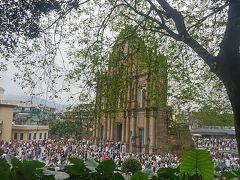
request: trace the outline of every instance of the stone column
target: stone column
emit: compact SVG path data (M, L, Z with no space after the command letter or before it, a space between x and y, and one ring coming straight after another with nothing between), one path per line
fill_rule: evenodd
M130 140L131 142L130 150L132 153L136 153L136 143L137 139L136 135L137 137L136 132L136 122L135 113L133 112L131 116L131 128L130 128L132 132L132 133L131 137L134 138Z
M122 135L121 140L123 144L125 142L126 130L126 117L124 117L122 124Z
M96 136L96 125L93 125L93 138L97 137Z
M111 125L111 119L107 119L107 140L111 140L110 139Z
M146 117L144 120L144 150L145 152L143 153L148 154L149 146L149 117Z
M100 123L98 119L98 124L96 126L96 141L98 144L99 139L99 135Z
M111 119L111 129L110 133L111 131L110 136L110 140L114 140L114 119Z
M126 131L125 140L126 148L126 152L129 152L130 138L130 119L128 116L126 119Z
M107 125L107 119L105 117L104 124L104 130L103 139L106 140L107 138L107 128L108 130Z
M149 132L150 138L150 142L149 147L150 145L149 153L154 153L156 146L156 119L152 116L150 116L149 121L149 130L150 128Z

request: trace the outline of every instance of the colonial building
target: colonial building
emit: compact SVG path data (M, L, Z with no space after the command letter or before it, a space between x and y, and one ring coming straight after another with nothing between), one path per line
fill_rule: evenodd
M110 142L108 141L121 142L123 145L123 151L137 153L144 153L148 154L153 153L163 153L168 151L168 125L166 113L167 89L167 58L159 54L154 50L146 46L143 40L130 28L130 29L125 30L120 34L111 54L109 59L107 72L98 75L96 107L97 113L97 122L94 131L93 137L98 142ZM128 34L127 39L123 38L126 34Z
M153 153L162 154L170 152L180 154L187 150L191 149L193 144L190 132L187 126L172 126L167 115L167 87L168 83L167 74L167 59L163 55L159 54L152 44L148 42L152 47L146 45L143 41L132 28L126 28L119 35L108 60L108 67L106 71L98 74L97 78L96 111L96 115L97 121L93 130L93 138L97 143L112 142L122 142L122 151L136 153L142 153L149 154Z

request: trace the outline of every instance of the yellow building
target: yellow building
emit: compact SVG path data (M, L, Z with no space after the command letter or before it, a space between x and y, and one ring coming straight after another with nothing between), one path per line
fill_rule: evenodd
M6 141L15 140L22 140L26 141L27 140L38 140L47 139L48 137L48 131L49 127L47 126L33 125L15 125L13 122L13 116L14 108L17 106L13 104L8 104L8 101L3 100L4 89L0 87L0 140Z
M12 127L13 111L15 106L13 105L4 104L0 104L0 140L9 141L12 139L11 134Z
M13 125L12 128L12 133L11 135L12 139L17 140L25 140L23 141L30 140L40 140L47 139L48 137L48 126L29 125Z

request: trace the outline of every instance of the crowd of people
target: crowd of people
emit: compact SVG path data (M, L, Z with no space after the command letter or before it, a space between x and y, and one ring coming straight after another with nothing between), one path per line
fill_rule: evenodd
M96 145L89 141L84 140L79 142L72 140L59 140L61 141L47 139L49 140L33 141L35 140L25 142L21 141L0 142L0 147L4 152L3 156L6 156L8 154L16 156L20 160L26 159L37 160L44 162L48 167L63 167L69 163L67 159L69 157L76 157L85 160L91 158L102 160L113 160L119 168L124 160L129 157L133 157L137 158L141 162L143 169L148 168L152 168L154 172L158 167L176 167L178 164L178 159L177 155L167 154L165 156L155 155L150 155L127 153L123 153L121 149L121 143L104 143Z
M228 138L218 138L208 137L210 138L202 137L194 137L194 141L195 141L197 147L200 148L206 148L212 150L217 149L215 150L228 151L235 151L237 150L237 146L236 139Z
M47 139L49 140L29 141L25 142L21 141L0 142L0 147L4 152L3 156L10 154L15 156L19 159L30 159L37 160L41 161L45 163L47 167L54 167L63 168L64 166L69 164L68 157L76 157L85 160L91 158L96 158L100 160L105 160L109 159L114 161L119 168L121 167L122 163L126 158L130 157L134 157L138 159L141 163L143 169L150 169L156 172L158 168L163 167L177 167L179 164L179 157L173 154L159 155L154 154L148 155L141 153L137 153L135 154L122 152L122 147L120 143L107 143L95 144L90 141L86 140L77 141L73 140L55 140ZM199 139L195 139L195 143L200 147L204 148L214 147L218 148L210 148L209 150L213 157L214 164L219 171L222 171L232 169L240 169L240 163L238 157L234 153L222 151L222 150L227 149L232 150L236 149L236 141L232 139L197 138Z
M196 147L209 150L210 154L212 155L215 166L219 171L230 170L230 169L235 170L239 170L240 168L240 162L237 153L237 144L236 139L230 138L224 138L204 137L194 137L194 140Z

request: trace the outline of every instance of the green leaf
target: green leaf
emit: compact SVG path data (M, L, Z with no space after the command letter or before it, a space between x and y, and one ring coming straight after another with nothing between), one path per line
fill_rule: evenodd
M67 173L59 171L52 171L47 169L43 169L43 174L49 176L54 176L55 178L55 180L61 180L70 178L70 177Z
M173 168L167 167L169 168L159 168L159 170L157 172L158 178L161 179L169 179L174 180L178 179L179 170L179 166L178 168Z
M90 171L95 172L96 172L96 169L99 164L99 162L98 164L95 160L91 159L89 159L84 162L87 169L88 168Z
M11 166L9 167L12 167L12 163L11 162L12 158L16 158L12 155L6 155L5 158L6 162Z
M11 155L7 155L5 158L6 161L10 166L12 168L20 167L22 163L20 163L22 162L18 160L15 156Z
M120 180L125 180L122 174L117 172L118 173L114 173L113 176L112 180L113 179Z
M86 167L83 160L75 158L68 158L68 160L69 160L71 164L67 166L64 168L67 173L79 176L83 176L87 174L85 173L88 173L88 170L86 170Z
M0 151L0 156L2 156L4 152L1 148Z
M113 173L114 173L114 171L116 168L116 164L111 160L105 160L103 161L98 165L96 169L98 173L104 173L105 175L109 175Z
M190 176L194 176L198 175L202 176L203 179L212 179L212 178L214 174L214 166L212 160L212 158L207 150L202 150L194 149L184 154L180 160L180 172L189 174Z
M68 159L70 163L80 166L85 166L84 163L84 161L80 159L76 158L73 158L69 157Z
M138 171L135 173L134 174L131 178L131 180L148 180L148 175L147 174L142 172L143 171Z
M0 180L1 178L4 179L10 179L11 176L10 171L10 166L5 159L0 159Z
M42 168L46 165L44 163L37 160L23 160L22 163L23 166L28 166L34 169L38 168Z
M11 157L11 164L13 168L18 168L22 166L22 162L15 157Z
M238 177L237 176L237 175L231 171L224 171L221 176L221 177L225 177L226 179L230 179Z

